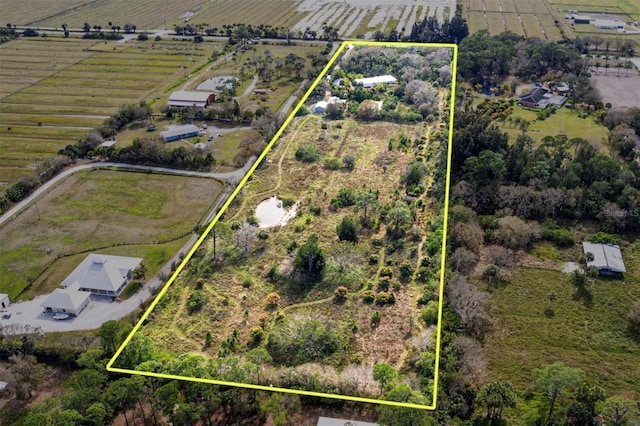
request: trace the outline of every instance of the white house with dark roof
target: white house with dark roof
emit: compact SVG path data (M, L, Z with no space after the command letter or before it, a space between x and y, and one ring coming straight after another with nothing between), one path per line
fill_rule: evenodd
M46 313L65 313L74 316L76 316L86 307L90 300L91 293L86 291L67 290L59 289L55 289L45 300L41 305Z
M131 280L133 271L139 266L143 259L139 258L97 254L92 253L87 256L61 284L66 289L70 292L77 290L104 296L117 297Z
M599 273L603 275L621 275L626 272L626 270L620 249L618 245L583 242L583 250L585 254L589 253L593 254L593 261L587 261L587 267L596 267Z

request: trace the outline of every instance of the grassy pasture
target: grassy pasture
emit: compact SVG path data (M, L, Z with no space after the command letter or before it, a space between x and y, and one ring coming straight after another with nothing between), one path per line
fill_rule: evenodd
M566 108L559 109L556 113L543 120L536 120L537 116L536 112L520 108L521 107L514 107L514 111L511 115L513 118L520 117L531 122L536 121L529 126L527 133L537 140L541 140L545 136L554 136L561 133L566 134L570 139L576 137L584 138L589 141L596 147L601 148L607 139L608 130L594 121L591 117L579 118L577 112ZM503 123L497 123L503 131L507 132L513 139L521 132L507 122Z
M484 15L482 11L471 11L467 14L469 15L467 19L470 33L474 33L478 31L487 29L487 22Z
M492 304L496 307L493 331L486 338L483 346L491 378L511 381L519 392L524 395L532 380L532 370L540 366L558 361L583 369L590 379L606 389L609 397L629 390L640 395L640 343L627 336L625 318L634 300L640 299L640 272L637 265L628 265L628 272L623 280L596 279L593 286L593 303L589 308L573 297L573 288L565 274L555 271L520 267L515 269L510 283L491 290ZM631 259L640 252L640 244L636 242L623 248L626 258ZM551 291L558 297L553 304L553 317L543 314L549 303L547 296Z
M517 15L514 13L506 13L504 14L506 22L507 29L512 32L519 35L524 35L524 30Z
M202 217L219 196L222 186L214 180L103 170L77 173L68 178L37 201L37 210L34 204L12 222L5 224L0 230L0 237L3 242L0 252L0 291L13 295L12 300L58 256L63 256L46 275L57 277L54 281L42 277L34 282L25 298L50 291L77 265L77 259L69 256L99 247L110 247L109 252L125 252L136 256L163 250L168 254L164 262L177 250L176 244L184 243L184 237ZM162 261L149 262L150 275L160 268ZM44 253L47 248L53 250L49 256ZM165 244L164 240L177 240Z

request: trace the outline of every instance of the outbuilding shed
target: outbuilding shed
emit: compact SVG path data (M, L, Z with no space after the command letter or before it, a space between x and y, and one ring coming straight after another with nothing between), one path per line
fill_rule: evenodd
M328 105L329 104L325 101L319 101L314 105L313 110L314 113L323 113L325 112Z
M619 245L583 242L583 250L585 254L590 253L593 255L593 260L587 262L587 267L595 267L601 275L607 275L620 276L627 271L626 270Z
M163 138L164 142L170 142L182 139L199 136L200 130L197 126L193 125L179 125L168 129L168 130L159 133L162 138Z
M77 291L73 290L69 291L61 289L55 289L45 300L41 305L46 313L65 313L69 315L76 316L86 307L90 300L91 293L86 291Z
M394 76L388 75L379 76L357 79L353 80L357 84L362 84L364 88L372 88L378 85L383 84L396 84L397 80Z

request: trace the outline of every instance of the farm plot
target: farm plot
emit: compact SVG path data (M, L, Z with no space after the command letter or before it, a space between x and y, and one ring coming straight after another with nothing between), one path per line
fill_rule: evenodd
M207 1L201 0L184 0L180 1L166 0L138 0L134 2L127 0L105 0L98 2L85 2L77 7L69 7L63 13L51 14L36 21L37 25L47 27L59 27L63 23L67 23L70 28L81 28L86 21L91 25L100 25L105 29L109 23L123 27L127 22L136 25L138 29L154 29L162 27L164 22L178 18L188 11L196 9ZM24 3L31 4L30 0ZM63 0L70 3L70 0Z
M125 249L131 254L143 257L152 274L172 256L187 235L220 195L223 185L212 179L194 178L102 170L77 173L64 180L55 188L38 200L37 209L33 206L0 229L0 237L3 242L0 252L0 292L10 293L13 301L32 282L24 298L52 291L77 263L67 261L68 257L100 247L106 250ZM56 280L39 277L46 271L45 275L55 274ZM30 232L25 235L24 228L29 228Z
M505 26L503 20L503 13L489 12L487 13L488 27L490 34L499 34L505 31Z
M296 9L296 2L288 0L246 0L242 1L226 0L223 0L205 4L190 17L190 22L197 24L204 24L211 28L221 28L225 25L234 22L251 25L270 25L273 27L280 27L289 28L299 21L305 13ZM172 23L181 23L178 21Z
M524 31L519 18L516 13L505 13L504 15L506 23L507 29L512 32L519 35L524 35Z
M36 0L22 1L18 2L14 0L0 0L0 10L2 11L4 22L16 25L25 25L34 24L44 19L61 14L80 6L86 3L86 0L59 0L55 1L47 0ZM61 25L62 21L58 21L55 26Z
M62 39L49 37L44 39L40 38L35 39L23 38L6 43L0 45L0 56L2 64L0 68L0 99L23 88L30 86L47 77L51 76L80 61L93 55L93 53L86 50L93 43L75 39Z
M483 12L479 11L471 11L469 13L468 22L470 33L474 33L483 30L487 30L487 21Z
M521 16L524 29L527 37L536 37L544 40L545 36L540 27L539 23L534 14L522 14Z
M297 6L297 10L307 13L294 27L294 31L304 31L309 28L320 33L325 25L337 30L339 34L348 37L364 36L369 39L375 31L379 30L387 33L393 30L401 32L404 27L406 33L414 23L429 16L435 16L441 19L455 9L455 1L445 0L434 0L418 7L413 0L401 0L391 3L382 0L378 0L366 2L358 0L345 0L347 2L304 0Z
M115 44L85 40L47 37L48 38L21 39L0 46L3 79L12 83L14 76L18 82L1 86L6 91L0 101L0 142L3 148L0 154L0 182L14 182L21 174L27 174L35 164L86 134L125 103L136 103L187 74L181 67L193 70L209 58L209 50L218 43L206 43L207 47L179 41L145 42L131 41L125 45L118 44L118 49L95 49L99 46ZM47 58L47 51L55 53ZM6 62L10 67L4 68Z

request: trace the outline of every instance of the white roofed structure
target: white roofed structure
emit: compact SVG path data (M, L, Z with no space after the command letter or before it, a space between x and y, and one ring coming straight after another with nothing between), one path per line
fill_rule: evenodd
M55 289L45 300L41 305L46 312L57 313L65 313L71 315L76 316L86 307L89 302L91 293L86 291L82 291Z
M353 81L357 84L362 84L366 88L371 88L381 84L397 84L397 79L390 75L381 75L383 76L370 77L366 78L356 79Z
M597 268L598 272L604 275L620 275L626 272L620 248L616 245L595 243L587 242L583 242L583 249L585 254L589 253L593 253L593 260L587 262L587 266L589 267L593 266Z
M139 258L128 257L98 254L89 254L62 283L62 286L70 291L74 290L78 290L104 296L117 297L131 280L132 276L132 271L138 267L143 259Z

